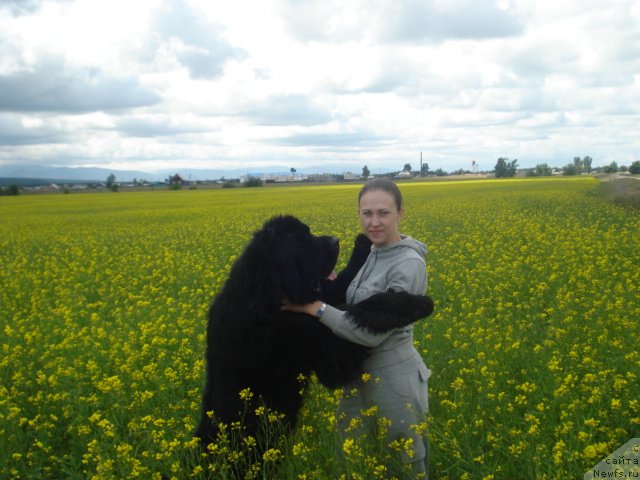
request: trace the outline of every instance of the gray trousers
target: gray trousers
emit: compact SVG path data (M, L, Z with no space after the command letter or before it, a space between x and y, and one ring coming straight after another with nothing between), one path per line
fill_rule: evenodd
M417 353L390 365L378 365L374 362L365 366L370 376L345 388L338 409L338 427L343 437L353 437L359 434L351 429L353 419L360 419L361 428L375 431L378 419L385 418L387 443L399 439L411 439L411 452L402 452L401 457L402 464L411 464L415 473L424 473L424 479L428 471L428 448L426 434L423 429L414 428L424 423L428 409L428 379L431 373ZM371 416L371 409L375 406L376 414ZM417 474L414 478L420 478Z

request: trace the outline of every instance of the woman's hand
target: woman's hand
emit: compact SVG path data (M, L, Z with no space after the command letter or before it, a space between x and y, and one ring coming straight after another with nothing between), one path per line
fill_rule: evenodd
M323 302L317 301L311 303L303 304L291 304L288 298L284 297L281 306L281 310L287 311L291 311L297 313L301 313L313 316L316 316L316 314L320 308Z

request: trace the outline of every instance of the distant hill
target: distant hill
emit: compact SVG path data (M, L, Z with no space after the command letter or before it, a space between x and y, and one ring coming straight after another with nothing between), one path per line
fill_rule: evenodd
M13 185L17 185L20 187L32 187L45 186L57 183L65 184L74 183L83 183L70 180L51 179L43 178L31 178L9 177L4 177L0 176L0 187L5 187Z
M6 166L0 165L0 178L4 179L4 184L10 179L20 179L24 182L26 180L46 180L47 183L56 182L62 183L93 182L104 182L110 174L114 174L118 181L123 181L127 182L131 181L135 178L140 179L146 179L152 181L161 180L155 175L138 171L122 171L99 168L91 168L81 167L77 168L65 167L33 166L12 165Z
M114 174L117 182L130 182L135 179L153 182L163 181L169 176L178 173L186 180L214 180L224 178L230 179L248 175L275 174L289 174L291 169L283 166L274 166L257 168L253 167L240 169L203 169L181 168L151 172L82 167L59 167L24 165L0 165L0 184L7 185L13 183L17 183L21 185L32 185L54 183L105 182L109 175ZM297 173L303 174L318 173L343 173L347 171L359 174L363 168L352 165L345 165L338 167L311 167L303 169L297 169ZM373 173L382 173L375 170L371 169Z

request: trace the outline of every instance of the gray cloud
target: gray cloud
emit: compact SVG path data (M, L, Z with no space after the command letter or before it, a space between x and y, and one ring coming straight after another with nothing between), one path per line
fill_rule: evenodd
M421 149L433 156L433 169L467 166L473 158L490 164L499 156L519 157L523 166L537 157L586 155L625 159L639 152L636 130L640 105L636 78L640 67L640 8L634 0L538 3L534 0L375 0L277 0L261 4L259 19L235 3L170 0L141 4L139 9L126 9L118 4L95 32L88 26L101 21L87 4L68 0L0 0L0 132L0 163L19 159L59 163L155 163L198 164L213 156L230 164L307 161L322 163L338 159L360 159L371 167L388 159L413 158ZM72 22L61 21L67 11ZM67 27L70 35L58 34Z
M39 9L43 1L44 0L3 0L0 4L0 10L5 10L9 12L15 16L27 15L32 13Z
M177 60L187 68L192 78L201 79L213 79L223 74L225 65L229 60L245 58L246 54L243 50L232 46L223 36L221 27L207 22L204 16L195 11L183 0L172 0L163 2L161 8L157 10L152 24L153 34L151 48L155 51L164 43L173 39L179 40L182 45L176 53Z
M154 105L160 101L159 95L153 91L144 87L134 78L112 78L95 69L67 69L62 65L50 61L40 65L33 71L21 71L6 75L0 75L0 111L18 111L31 112L38 111L80 113L104 110L113 110Z
M186 51L179 54L178 57L180 61L188 70L192 78L200 79L215 78L221 75L224 70L224 64L226 60L225 54L218 51L213 51L208 49L204 51L197 50L193 51Z
M62 143L69 137L66 133L50 123L49 122L37 124L31 127L26 127L17 115L8 113L0 114L0 146L18 146Z
M310 97L301 95L276 95L257 102L253 102L239 108L238 114L247 118L251 123L268 126L296 125L303 126L309 126L323 124L331 120L331 116L330 112L313 102Z
M288 146L297 146L318 147L325 149L339 148L341 150L345 149L376 146L388 143L392 139L380 136L370 132L358 131L354 132L310 132L297 134L275 139L269 142L277 145Z
M360 22L355 25L348 26L339 21L346 16L342 14L349 4L335 0L283 0L280 10L280 14L285 22L287 30L296 38L303 41L338 42L361 38L364 34L364 25ZM364 18L368 12L362 11Z
M118 132L122 135L130 137L150 138L157 137L168 137L196 133L203 133L210 132L211 129L199 126L173 121L170 115L164 115L162 116L153 118L129 117L122 118L117 121L116 128Z
M467 0L452 2L413 0L398 2L391 0L384 1L378 14L378 27L381 39L394 42L408 42L428 40L437 41L451 39L487 39L514 36L522 33L523 27L518 19L512 16L508 12L497 7L494 0Z
M505 10L498 8L494 0L462 0L454 2L446 2L435 0L383 0L373 3L365 3L359 6L357 22L349 21L353 16L345 13L353 13L354 4L339 1L317 0L285 0L281 10L288 30L295 38L305 41L335 42L365 40L376 42L416 42L431 41L436 42L452 39L484 39L514 36L523 32L523 26L519 19Z

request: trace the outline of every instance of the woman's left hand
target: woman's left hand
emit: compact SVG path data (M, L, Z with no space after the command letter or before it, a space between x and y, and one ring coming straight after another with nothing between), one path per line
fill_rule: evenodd
M302 313L310 315L314 317L322 304L322 302L320 301L304 304L292 304L287 297L284 297L281 304L281 310L294 312L295 313Z

